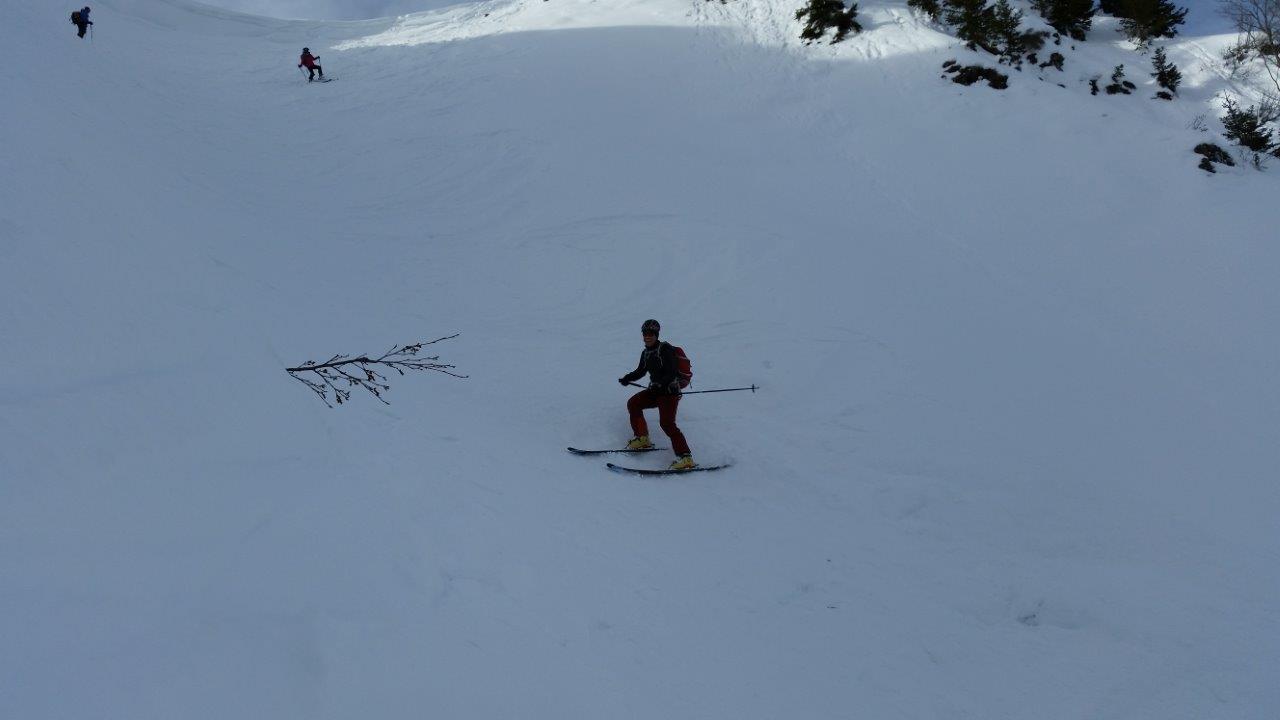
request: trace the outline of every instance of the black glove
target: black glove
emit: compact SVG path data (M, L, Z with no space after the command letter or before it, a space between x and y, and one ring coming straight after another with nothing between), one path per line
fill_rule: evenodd
M625 378L620 378L618 379L618 383L622 386L627 387L625 386L629 385L629 381L624 377Z
M681 391L678 380L672 380L667 387L667 393L674 395L679 395Z

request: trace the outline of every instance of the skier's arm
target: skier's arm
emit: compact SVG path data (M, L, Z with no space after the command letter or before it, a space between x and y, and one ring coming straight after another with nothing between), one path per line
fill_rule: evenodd
M628 383L633 382L637 380L644 375L645 369L643 354L642 352L641 358L637 367L636 370L622 377L620 380L624 381Z

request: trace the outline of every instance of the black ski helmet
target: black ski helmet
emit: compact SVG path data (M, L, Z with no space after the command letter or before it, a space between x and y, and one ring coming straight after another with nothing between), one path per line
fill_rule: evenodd
M642 334L651 334L657 337L660 333L661 327L658 321L654 319L647 319L642 325Z

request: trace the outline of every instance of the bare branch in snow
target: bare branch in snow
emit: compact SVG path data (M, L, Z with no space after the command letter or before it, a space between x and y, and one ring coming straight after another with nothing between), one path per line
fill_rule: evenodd
M469 377L454 372L455 366L439 362L439 356L418 356L423 347L456 338L459 333L425 342L394 347L377 357L336 355L321 363L308 361L296 367L286 368L286 372L312 390L328 407L333 407L329 400L330 390L337 405L348 401L354 388L363 388L385 404L390 404L381 394L390 389L385 373L389 368L403 376L410 371L434 371L460 379Z

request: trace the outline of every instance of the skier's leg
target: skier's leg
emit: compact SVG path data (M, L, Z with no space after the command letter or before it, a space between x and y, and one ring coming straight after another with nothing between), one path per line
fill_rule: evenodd
M683 434L676 423L676 415L680 397L676 395L663 395L657 401L661 428L671 441L673 450L677 456L691 455L691 451Z
M648 436L648 430L646 421L642 410L656 407L656 394L647 390L643 390L633 395L628 401L627 405L632 429L636 438Z

